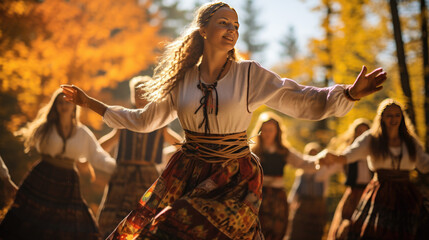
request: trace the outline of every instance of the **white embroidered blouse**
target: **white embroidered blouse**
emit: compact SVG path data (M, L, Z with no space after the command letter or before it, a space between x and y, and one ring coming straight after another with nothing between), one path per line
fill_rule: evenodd
M347 163L355 162L361 159L367 159L369 169L372 171L376 171L378 169L398 169L396 161L392 166L392 160L389 156L387 159L377 159L371 154L370 150L370 146L371 138L370 131L367 131L355 140L352 145L345 149L343 153L347 160ZM423 151L422 147L416 144L416 160L411 162L407 148L405 143L402 143L402 157L400 163L399 170L412 170L416 168L420 171L424 173L429 172L429 155Z
M113 173L116 166L116 162L101 146L94 135L86 126L79 124L76 129L76 131L66 142L65 152L62 154L63 146L63 141L56 128L55 127L49 132L44 141L37 141L36 146L36 150L41 154L46 154L52 157L64 157L78 161L84 162L86 160L90 162L95 167L108 173Z
M321 88L301 85L290 79L282 78L276 74L260 66L256 61L243 61L239 62L233 62L227 74L217 82L219 109L218 115L208 114L210 133L217 134L226 134L246 131L251 120L252 112L264 104L281 112L296 118L314 120L319 120L331 116L344 116L353 106L353 102L346 99L343 93L346 85L335 85L331 87ZM179 82L166 100L158 103L150 103L143 109L128 109L117 106L109 106L103 117L106 124L113 128L127 128L133 131L142 132L151 132L166 125L178 117L183 128L195 132L204 133L204 127L198 128L203 119L202 111L195 113L200 104L200 100L203 94L197 87L199 80L198 68L195 66L186 73L183 81Z

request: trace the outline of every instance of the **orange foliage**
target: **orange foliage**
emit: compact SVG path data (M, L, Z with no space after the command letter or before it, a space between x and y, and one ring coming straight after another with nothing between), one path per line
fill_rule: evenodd
M60 0L46 0L41 3L34 1L12 1L16 4L3 4L8 7L11 16L2 21L13 21L15 16L20 17L30 13L34 16L42 16L36 20L43 22L41 29L32 29L33 32L22 33L30 36L31 42L24 42L18 37L4 42L0 46L0 91L17 91L19 103L22 110L30 119L34 117L42 102L61 84L66 83L75 84L86 90L96 94L103 88L110 87L115 87L118 82L131 78L154 63L161 43L165 39L157 34L161 23L157 14L149 13L150 1L145 1L141 4L134 0L72 0L68 1ZM30 19L25 24L31 25L34 19ZM6 33L2 31L2 37L8 39ZM14 126L20 121L14 120ZM157 21L158 25L152 23Z

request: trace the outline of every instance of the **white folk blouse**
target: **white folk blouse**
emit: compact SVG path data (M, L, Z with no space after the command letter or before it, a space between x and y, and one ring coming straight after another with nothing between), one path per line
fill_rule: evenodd
M215 134L226 134L246 131L251 120L252 112L264 104L281 112L296 118L312 120L319 120L331 116L344 116L353 106L353 102L346 99L344 95L345 85L335 85L331 87L321 88L300 85L293 80L281 77L274 73L260 66L258 62L250 61L232 62L230 69L226 75L218 81L217 86L219 109L218 115L208 114L210 133ZM183 128L195 132L204 133L204 126L198 127L203 119L203 110L194 113L199 106L203 93L197 87L199 80L198 68L195 66L186 73L183 81L179 82L166 100L158 103L150 103L143 109L129 109L118 106L109 106L103 117L106 124L113 128L127 128L133 131L142 132L151 132L166 125L178 117Z
M43 141L36 141L36 150L41 154L46 154L52 157L63 157L83 162L88 161L96 168L112 174L116 166L116 162L101 146L94 135L86 126L79 124L76 129L75 133L66 141L65 153L62 153L63 147L63 141L56 128L54 127L48 134Z
M343 153L347 160L347 163L355 162L361 159L367 159L369 169L372 171L375 171L379 169L397 170L397 162L393 167L392 163L392 159L389 157L385 159L377 159L371 154L370 147L371 138L370 131L367 131L355 140L352 145L345 149ZM420 145L417 145L416 154L416 161L411 161L406 145L402 142L402 157L400 163L399 170L412 170L416 168L420 171L424 173L429 172L429 155L425 153Z

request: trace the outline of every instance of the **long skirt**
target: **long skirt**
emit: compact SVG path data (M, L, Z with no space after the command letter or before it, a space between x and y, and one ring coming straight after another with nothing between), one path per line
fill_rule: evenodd
M353 213L358 205L359 202L364 190L364 187L350 187L349 185L346 189L340 201L337 206L329 231L328 236L328 240L341 240L346 239L349 231L350 225L351 220Z
M288 229L288 235L286 239L297 240L318 240L322 239L327 218L327 212L325 199L323 197L303 196L299 196L297 194L290 205L290 213L289 217L290 225L290 229Z
M180 151L173 155L163 173L140 200L138 208L132 211L118 226L115 231L110 237L114 239L133 239L137 237L141 239L242 239L263 239L259 226L258 213L261 201L262 187L262 170L256 157L250 155L223 163L210 163L187 156L184 152Z
M100 208L98 219L101 234L105 239L115 228L137 205L141 197L156 180L160 176L154 164L150 163L144 164L123 164L119 163L106 188Z
M409 180L409 172L396 170L377 170L374 177L365 189L357 208L353 214L349 235L349 239L415 239L417 228L419 222L422 198L416 187Z
M44 161L40 161L29 173L25 179L17 192L15 200L11 208L0 225L0 238L17 240L22 239L36 239L45 240L58 239L65 240L86 239L91 240L100 238L94 216L81 196L78 172L74 169L69 169L58 167Z
M282 188L278 188L263 186L262 201L261 207L259 213L259 218L261 223L262 231L266 240L281 240L285 236L287 228L288 220L288 216L289 206L288 204L285 190Z

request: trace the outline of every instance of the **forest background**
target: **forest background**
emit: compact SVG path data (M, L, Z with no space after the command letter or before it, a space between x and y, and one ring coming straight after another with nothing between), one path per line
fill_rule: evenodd
M0 5L0 153L10 171L13 181L19 184L38 157L36 153L24 154L22 143L12 134L35 117L38 111L61 84L68 83L78 85L91 95L107 103L130 106L128 80L137 75L151 75L154 67L165 43L177 37L192 18L193 8L183 8L178 0L2 0ZM353 120L362 117L372 120L379 102L388 97L394 98L404 104L415 125L418 135L427 150L429 145L429 71L427 27L428 21L427 0L313 0L312 11L319 16L318 36L310 39L303 52L299 46L294 27L284 23L283 36L277 39L282 49L276 62L270 68L282 76L294 79L303 85L330 86L336 83L347 84L352 83L364 64L370 69L382 66L388 73L388 79L382 91L356 103L352 111L342 118L331 118L317 122L297 120L278 113L283 119L289 145L301 151L306 143L316 141L326 147L332 138L344 132ZM239 52L246 58L258 60L258 54L263 53L268 45L257 37L264 26L258 16L265 9L254 0L241 0L240 5L240 26ZM97 178L95 182L91 182L88 174L82 173L81 183L83 195L95 213L109 176L96 170ZM344 189L344 175L340 173L332 176L328 194L328 208L331 215ZM98 115L90 111L82 110L81 121L92 129L98 138L110 131ZM286 167L285 187L289 190L294 178L294 169ZM414 176L419 185L428 186L428 177L415 172ZM254 113L250 132L261 112L273 110L262 107ZM180 126L175 122L170 126L180 133ZM196 0L193 7L199 6L206 1Z

